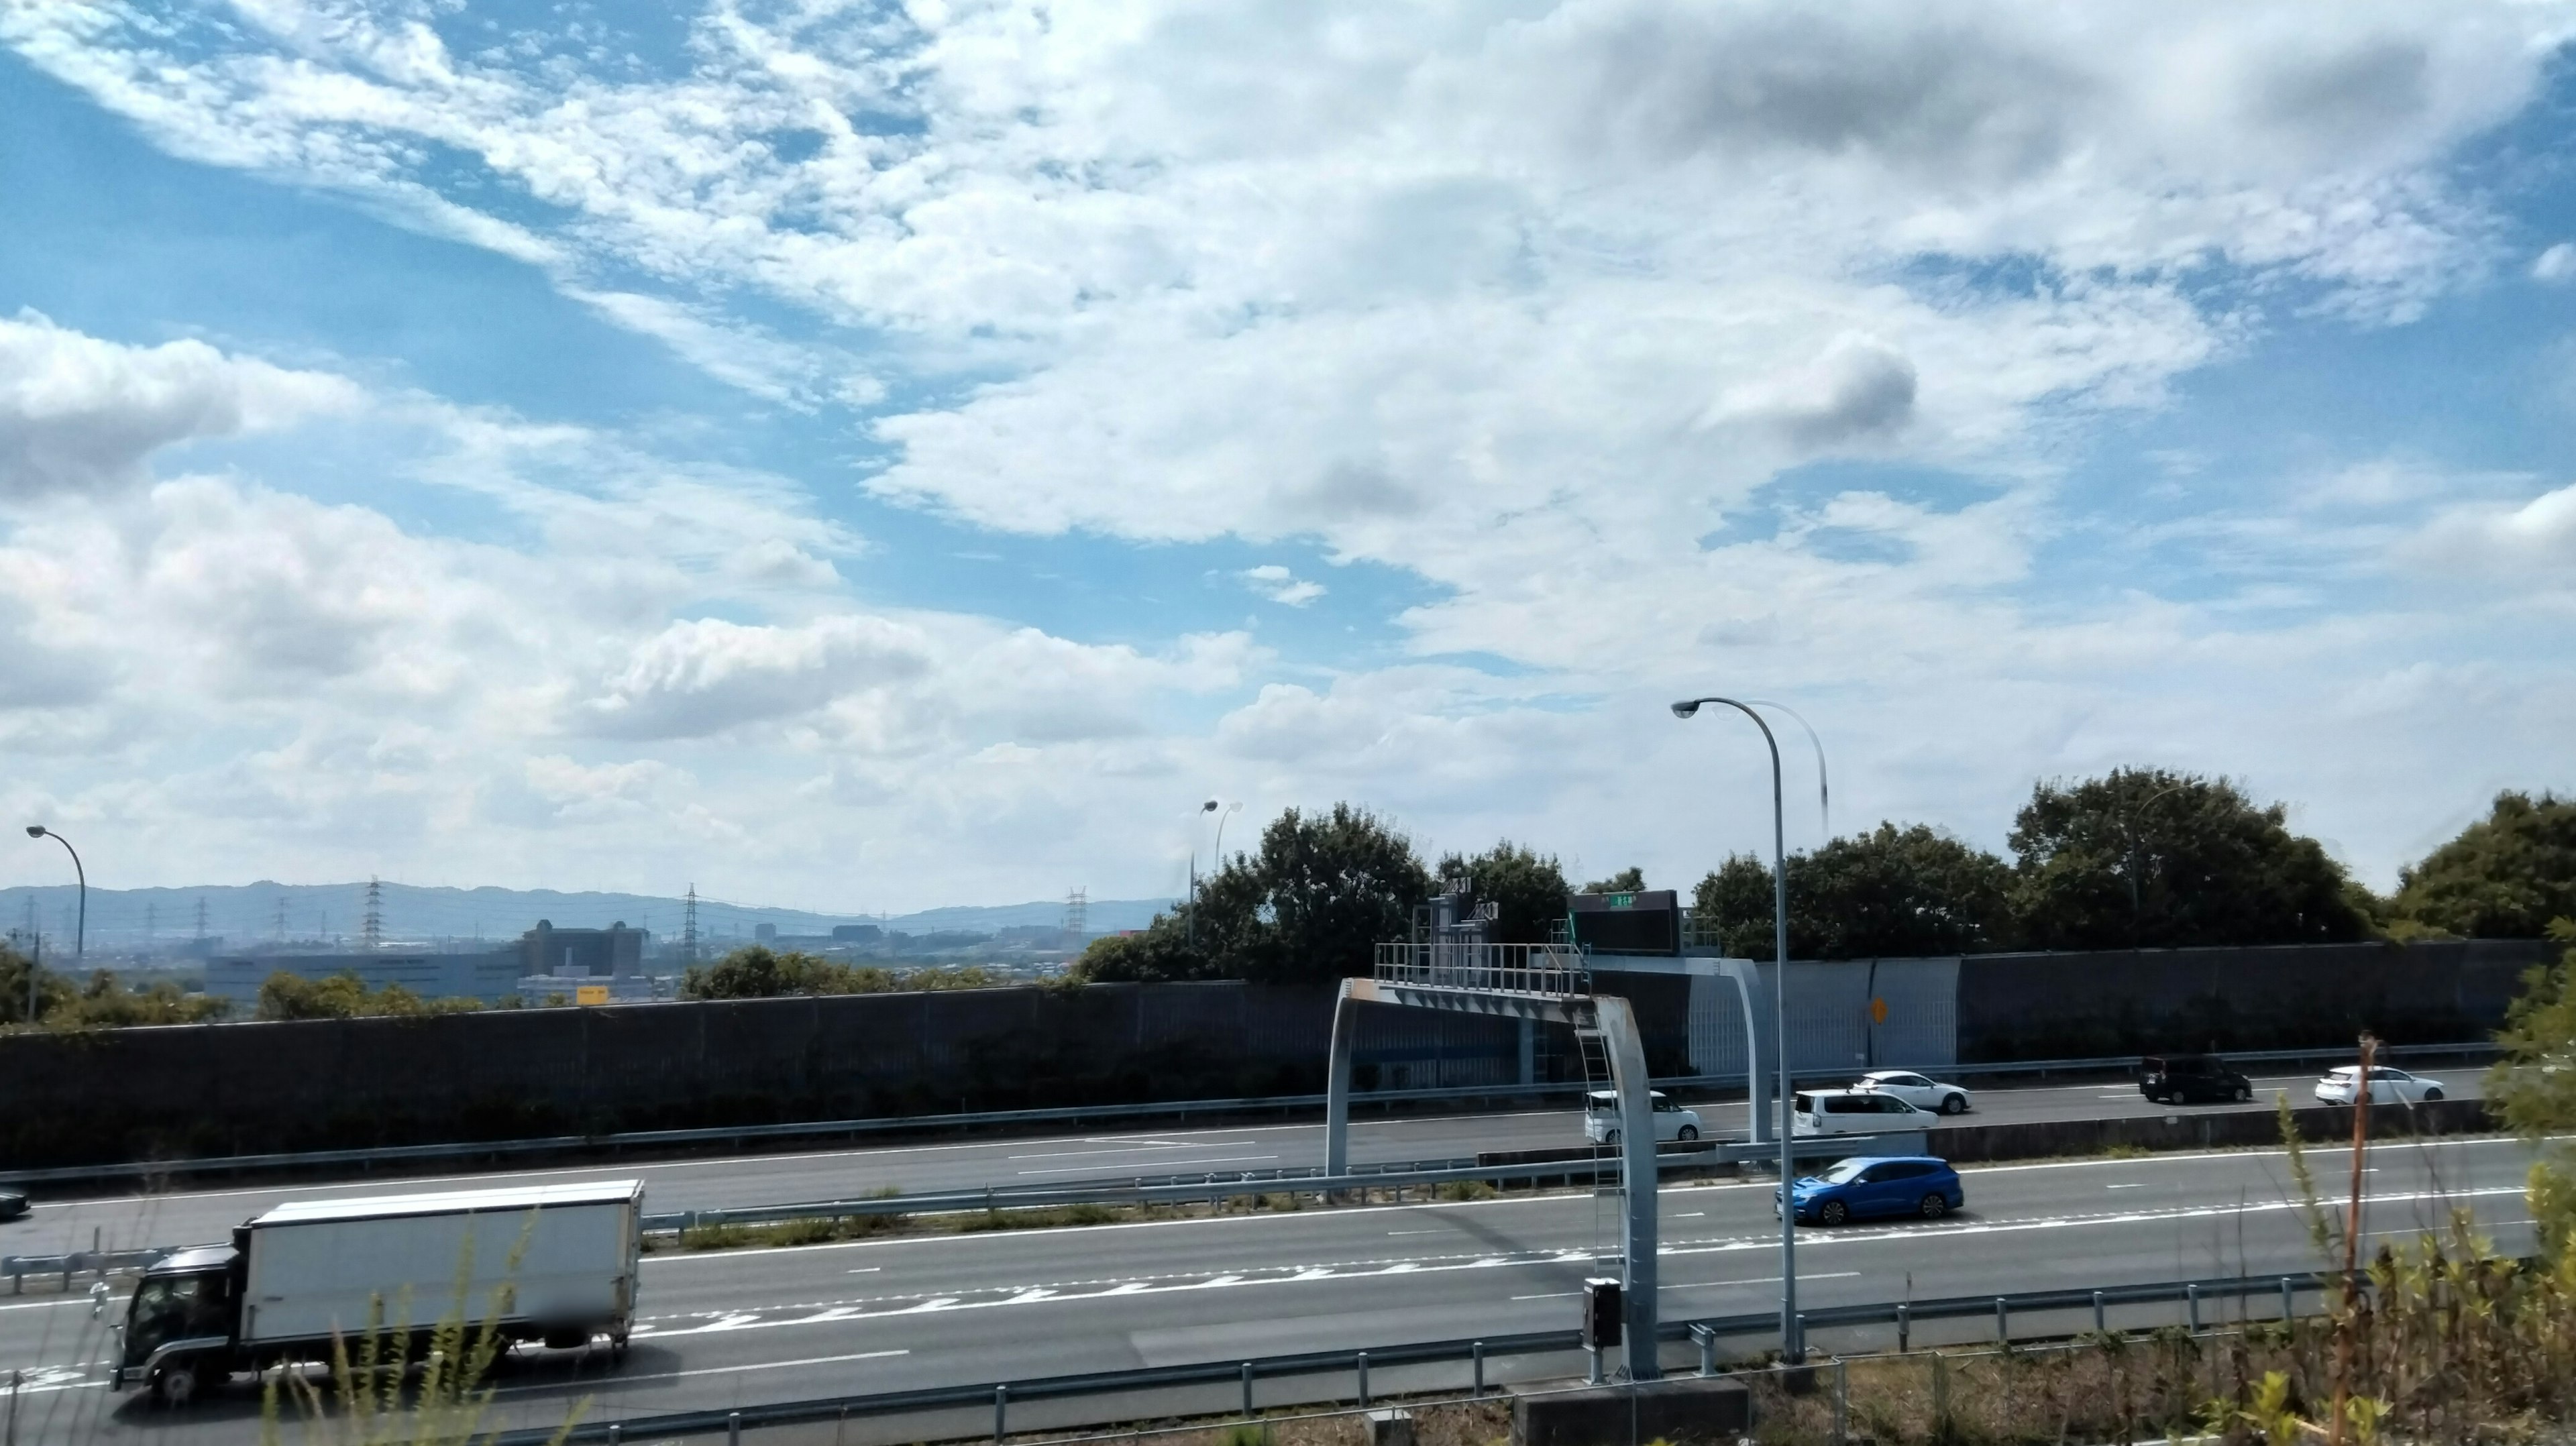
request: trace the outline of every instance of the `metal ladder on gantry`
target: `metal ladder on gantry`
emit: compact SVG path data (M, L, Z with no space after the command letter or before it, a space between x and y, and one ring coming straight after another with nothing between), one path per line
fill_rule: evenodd
M1625 997L1593 994L1589 967L1582 954L1571 946L1494 944L1434 937L1429 942L1379 944L1372 977L1343 979L1337 999L1330 1046L1324 1172L1330 1177L1349 1174L1348 1123L1358 1005L1366 1003L1562 1023L1572 1028L1588 1060L1604 1055L1621 1116L1616 1153L1621 1204L1620 1269L1625 1367L1630 1380L1657 1379L1657 1151L1647 1066L1634 1010Z

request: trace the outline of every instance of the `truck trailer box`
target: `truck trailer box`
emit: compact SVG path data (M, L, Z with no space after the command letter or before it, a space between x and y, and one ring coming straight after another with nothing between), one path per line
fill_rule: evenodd
M374 1322L389 1330L422 1330L460 1313L467 1323L559 1328L564 1333L623 1325L631 1317L640 1255L641 1181L617 1181L291 1203L273 1208L236 1230L236 1247L243 1262L240 1345L362 1336Z

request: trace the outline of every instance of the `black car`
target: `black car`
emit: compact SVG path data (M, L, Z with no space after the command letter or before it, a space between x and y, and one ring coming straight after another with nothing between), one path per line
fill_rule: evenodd
M24 1192L14 1187L0 1186L0 1220L9 1220L26 1216L29 1211L28 1198Z
M2167 1103L2249 1101L2254 1097L2251 1081L2215 1056L2203 1054L2146 1056L2141 1060L2139 1090L2149 1100Z

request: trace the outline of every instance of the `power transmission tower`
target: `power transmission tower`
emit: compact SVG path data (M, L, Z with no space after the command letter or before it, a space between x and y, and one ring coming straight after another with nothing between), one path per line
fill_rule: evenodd
M157 902L147 902L146 914L145 943L147 953L157 937Z
M372 875L366 891L362 928L362 950L373 953L382 947L381 894L380 880Z
M1067 936L1072 947L1080 947L1087 933L1087 887L1074 889L1066 899L1061 932Z
M684 919L682 935L682 955L684 965L694 965L698 958L697 896L692 882L688 888L684 901Z
M201 895L195 904L195 938L201 942L207 937L207 912L205 899Z

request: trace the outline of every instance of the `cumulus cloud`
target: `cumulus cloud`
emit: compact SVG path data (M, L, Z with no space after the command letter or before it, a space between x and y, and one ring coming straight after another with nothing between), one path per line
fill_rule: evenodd
M340 376L283 369L258 360L231 357L204 343L186 339L149 347L118 344L59 327L41 314L23 310L15 319L0 318L0 502L23 502L51 494L127 487L140 480L142 459L173 443L275 429L319 413L348 410L361 401L361 390Z
M2552 245L2541 252L2532 264L2531 274L2535 280L2550 284L2559 284L2576 278L2576 243L2561 242Z
M2480 503L2445 509L2405 551L2447 568L2482 577L2527 572L2542 573L2563 588L2575 574L2576 562L2576 484L2553 489L2521 503Z
M1782 378L1761 380L1735 388L1707 415L1711 423L1746 422L1777 427L1800 450L1820 450L1895 436L1913 417L1917 388L1916 367L1903 353L1874 336L1846 332L1811 363Z
M1291 569L1281 564L1264 564L1241 572L1239 576L1248 588L1273 602L1292 607L1302 607L1326 593L1327 589L1320 583L1296 578Z
M580 710L585 725L606 735L635 739L705 736L752 723L775 721L810 711L853 689L885 685L920 676L928 667L925 642L918 634L880 619L839 616L790 627L743 625L712 618L676 622L635 648L627 662Z

